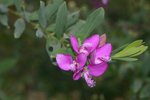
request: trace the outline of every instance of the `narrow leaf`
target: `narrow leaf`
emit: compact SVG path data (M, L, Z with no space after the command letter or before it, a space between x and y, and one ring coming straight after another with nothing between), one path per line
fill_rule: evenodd
M40 1L40 6L38 14L38 18L40 25L44 28L46 28L47 24L46 14L45 10L46 6L45 8L45 3L42 1Z
M59 7L63 2L63 0L53 0L53 3L52 4L48 4L46 7L46 17L49 21L52 17L53 15L54 17L54 15L58 9Z
M14 38L20 38L20 37L24 31L25 29L25 23L24 19L20 18L15 22L14 26L15 26L14 34Z
M140 52L140 48L134 47L133 47L129 49L125 51L126 50L123 50L116 54L111 57L117 57L115 58L122 57L127 57L135 54L139 52Z
M135 58L126 58L128 57L122 58L118 58L112 57L113 60L117 60L126 61L137 61L139 59Z
M142 45L143 41L144 40L137 40L133 42L127 46L124 50L126 50L132 47L137 47L141 45Z
M89 15L86 21L85 25L83 25L81 29L75 32L74 34L77 34L75 35L83 38L84 38L88 36L95 28L103 22L104 18L104 9L102 8L100 8L94 11L94 12Z
M140 51L137 53L131 56L132 57L138 56L139 55L146 51L148 48L148 46L146 46L142 45L141 47L140 45Z
M79 15L79 11L76 11L76 12L69 14L67 20L66 28L67 28L74 24L78 21Z
M65 2L62 4L61 5L58 10L57 14L56 21L55 33L58 38L62 37L64 32L67 19L67 9L66 2Z

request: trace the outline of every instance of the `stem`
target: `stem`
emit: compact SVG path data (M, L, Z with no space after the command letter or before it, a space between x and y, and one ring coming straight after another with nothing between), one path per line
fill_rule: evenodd
M25 18L23 17L17 12L11 9L10 9L7 11L11 14L21 18ZM31 26L32 27L34 28L32 29L36 29L37 28L37 24L32 22L28 22ZM45 40L47 36L45 35L50 33L48 33L44 31L42 32L45 33L44 36Z
M11 14L21 18L23 18L20 14L15 11L11 9L10 8L8 12L11 13ZM32 23L34 22L29 22L30 25L35 29L37 25L38 24Z

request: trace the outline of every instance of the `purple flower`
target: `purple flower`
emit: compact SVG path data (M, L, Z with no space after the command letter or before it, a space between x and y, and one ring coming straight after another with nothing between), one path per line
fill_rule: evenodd
M112 47L111 44L108 43L103 46L97 49L91 54L90 63L87 67L88 68L84 68L83 73L82 71L83 77L87 83L88 86L90 87L94 87L96 82L93 80L92 76L97 77L103 75L105 71L106 71L108 67L108 63L106 63L110 61L110 55L112 51Z
M80 47L79 44L78 39L73 35L71 35L70 39L73 50L78 54L82 53L86 55L87 56L92 52L93 52L98 45L100 40L100 39L99 35L95 34L97 35L94 35L90 37L85 40L84 41L82 45Z
M112 47L110 43L108 43L103 46L95 50L94 53L92 53L90 60L90 64L88 65L89 73L93 76L101 76L106 70L108 66L107 62L109 62L111 60L110 57L112 51Z
M104 7L108 4L109 0L100 0L102 1L98 0L91 0L92 4L95 8Z
M78 80L82 77L84 78L86 82L89 87L94 87L96 82L93 80L93 76L96 77L101 76L106 71L108 67L108 63L111 59L110 56L112 51L112 47L110 43L106 43L106 35L104 34L100 36L96 34L90 37L85 40L84 41L82 45L80 47L77 38L73 35L71 35L70 39L72 46L73 50L77 53L77 57L73 60L73 58L68 54L57 54L56 56L56 60L58 65L60 69L67 71L73 71L73 78L74 80ZM88 65L84 65L86 64L87 61L88 63Z
M73 71L74 72L78 70L83 69L84 66L86 62L86 56L83 54L79 54L74 61L72 57L70 54L57 54L56 57L56 61L60 69L64 70L65 71Z
M56 57L56 61L60 69L64 70L65 71L73 71L75 75L76 73L77 72L83 69L84 66L86 62L87 57L83 54L81 54L77 55L76 59L74 61L72 58L70 54L57 54ZM76 77L73 77L74 80L77 80Z

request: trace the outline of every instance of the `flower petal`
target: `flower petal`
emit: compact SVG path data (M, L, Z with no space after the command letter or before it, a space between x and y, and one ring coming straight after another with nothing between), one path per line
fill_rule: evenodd
M88 38L84 41L82 47L83 45L86 49L87 47L88 52L90 53L98 46L100 39L99 35L97 34L94 35Z
M98 64L93 65L95 64L91 65L93 64L88 65L88 67L90 75L97 77L103 75L101 74L105 74L103 73L107 70L108 64L105 62Z
M102 58L103 58L107 61L111 60L110 59L110 57L112 50L112 45L109 43L105 44L103 47L96 49L93 59Z
M73 74L73 80L79 80L81 76L81 70L79 70Z
M106 44L106 40L107 40L106 34L102 34L100 37L100 39L99 46L97 47L101 47Z
M83 68L85 64L87 59L87 56L85 54L81 53L77 55L76 62L79 63L80 67L80 69L84 69Z
M56 61L58 65L59 68L63 70L68 71L70 70L70 65L73 61L72 57L70 56L72 55L66 54L57 54L56 57Z
M79 47L78 39L72 34L71 33L70 40L73 50L77 53L78 53Z
M90 55L90 59L89 60L90 64L95 64L95 59L96 55L94 54L96 54L96 50L94 50Z

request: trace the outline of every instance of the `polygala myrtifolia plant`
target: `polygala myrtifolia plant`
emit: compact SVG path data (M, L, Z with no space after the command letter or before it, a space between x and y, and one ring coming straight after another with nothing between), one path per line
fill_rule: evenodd
M108 63L109 63L115 60L130 61L136 61L138 56L144 52L148 47L144 45L143 40L138 40L130 44L125 45L119 48L112 51L112 44L106 42L106 34L100 35L96 34L92 34L93 30L99 26L103 22L104 18L104 8L99 8L94 11L88 16L86 20L79 19L79 11L72 12L67 9L66 2L62 0L53 0L53 2L47 4L40 0L40 6L38 10L33 12L29 12L26 8L26 3L22 0L2 0L2 2L0 5L0 23L5 26L10 27L8 24L8 13L9 13L18 17L14 24L15 29L14 30L14 38L20 38L26 28L26 24L31 26L36 30L35 35L39 38L46 38L46 49L51 60L52 59L56 58L56 62L53 61L59 68L65 71L73 71L73 80L79 80L82 76L85 80L90 88L95 86L95 82L92 77L98 77L102 75L106 71L108 67ZM12 8L8 8L14 4L17 10L12 10ZM69 39L70 36L70 41Z

